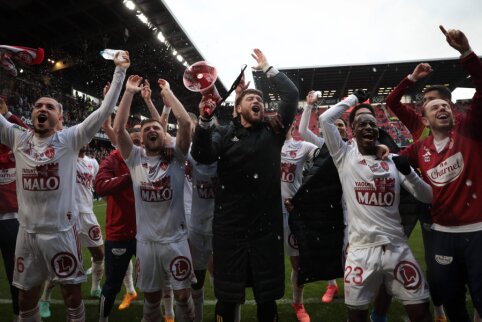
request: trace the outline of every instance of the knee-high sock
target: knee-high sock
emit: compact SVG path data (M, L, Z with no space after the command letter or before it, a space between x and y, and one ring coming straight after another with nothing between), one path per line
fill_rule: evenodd
M298 286L297 282L298 278L298 273L297 271L293 269L291 272L291 280L293 291L293 303L296 304L302 304L303 302L303 286Z
M126 271L125 276L123 280L123 283L126 289L127 293L133 294L135 291L133 280L133 266L132 261L129 261L129 264Z
M83 301L81 301L80 305L76 308L67 308L67 322L85 322L85 309Z
M149 301L144 300L143 313L143 321L148 322L161 322L162 320L162 316L160 306L160 302L153 303L147 302Z
M203 287L200 289L192 289L192 298L194 303L195 317L195 322L199 322L203 321L203 314L204 294L204 289Z
M162 298L165 316L168 316L174 318L175 316L173 302L174 304L174 299L173 290L170 288L164 288L162 292Z
M333 280L328 280L328 285L332 285L337 286L337 284L336 279L331 279Z
M37 305L36 307L32 309L27 311L23 311L21 310L19 314L19 322L41 322L41 319L39 310L39 306Z
M192 297L193 296L189 296L188 300L184 302L176 301L176 306L175 308L176 312L177 320L181 322L189 322L194 321L195 315L194 303Z
M52 292L54 287L55 287L55 282L49 279L45 282L43 292L41 298L41 300L46 301L50 301Z
M91 289L92 291L97 289L100 288L100 283L102 279L104 270L104 266L103 261L92 261L92 282Z

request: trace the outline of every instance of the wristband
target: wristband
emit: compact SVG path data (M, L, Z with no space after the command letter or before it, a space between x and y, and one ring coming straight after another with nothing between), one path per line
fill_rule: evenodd
M198 121L199 126L203 128L204 129L208 129L215 125L214 117L206 118L202 116L199 117L199 123Z

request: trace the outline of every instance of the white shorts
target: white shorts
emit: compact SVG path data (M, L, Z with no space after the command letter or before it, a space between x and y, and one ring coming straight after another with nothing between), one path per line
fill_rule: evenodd
M193 270L206 270L208 266L209 259L212 255L212 237L213 236L199 233L189 229L189 244L191 252L192 258Z
M191 287L191 283L195 283L196 281L192 265L192 260L187 239L178 242L170 243L149 242L137 241L136 259L136 286L143 292L156 292L168 287L174 290L186 289Z
M15 265L13 279L13 285L23 290L29 290L34 287L39 286L46 280L50 279L63 284L77 284L85 282L87 279L82 264L82 256L75 226L69 230L52 234L28 233L20 226L17 238L15 256Z
M288 256L299 256L299 254L298 245L295 237L291 232L288 221L289 215L290 214L284 213L283 212L284 233L284 245L285 251Z
M78 222L79 230L79 236L80 242L83 247L97 247L103 245L103 240L101 230L96 217L94 213L80 213Z
M397 245L388 244L369 248L349 250L346 261L345 268L344 286L345 292L345 304L352 306L363 306L367 305L373 301L378 292L380 286L383 282L388 293L401 301L403 305L417 304L428 301L429 297L429 290L419 265L413 255L407 244Z

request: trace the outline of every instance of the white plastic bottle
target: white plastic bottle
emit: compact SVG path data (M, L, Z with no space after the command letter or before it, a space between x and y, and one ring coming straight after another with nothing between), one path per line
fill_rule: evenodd
M109 60L113 60L116 53L119 52L124 52L121 50L109 49L105 49L101 51L100 50L100 55L105 59ZM121 58L122 60L122 57L118 57Z

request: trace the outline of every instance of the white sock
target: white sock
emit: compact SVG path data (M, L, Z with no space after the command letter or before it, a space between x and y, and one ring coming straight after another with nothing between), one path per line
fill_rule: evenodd
M82 301L80 305L76 308L67 308L67 321L70 322L85 322L85 309L83 301Z
M162 322L162 316L160 306L160 302L153 303L147 302L149 301L144 300L143 313L143 321L148 322Z
M186 322L190 322L194 320L195 316L195 311L194 304L192 296L189 296L188 300L186 302L182 302L176 301L176 314L178 318L178 321Z
M41 300L49 302L51 298L51 296L53 289L55 286L55 282L49 279L45 282L43 292L41 298Z
M328 281L328 285L332 285L337 286L337 284L336 279L333 279Z
M41 320L39 308L38 304L35 308L27 311L20 311L19 314L19 322L42 322Z
M293 291L293 303L296 304L302 304L303 302L303 286L298 286L297 282L298 278L298 272L293 269L291 272L291 280Z
M135 291L135 289L133 283L133 266L132 261L130 261L123 280L124 285L126 289L127 293L133 294Z
M202 288L198 290L192 289L192 298L194 303L195 315L195 322L202 322L203 320L203 314L204 294L204 288Z
M93 291L99 288L100 288L100 283L102 279L103 275L104 268L103 261L92 261L92 283L91 290Z
M236 304L235 313L235 315L234 322L241 322L241 304Z
M434 313L435 317L445 317L446 315L444 311L444 309L443 305L439 305L441 306L434 306Z
M165 315L174 318L175 316L173 304L174 295L173 294L173 290L170 288L165 288L162 293L162 297L164 310Z

